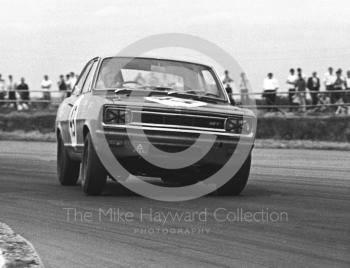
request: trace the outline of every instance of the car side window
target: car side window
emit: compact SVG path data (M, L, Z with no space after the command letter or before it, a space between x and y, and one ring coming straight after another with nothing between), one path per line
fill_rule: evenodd
M84 93L88 92L91 87L91 86L94 76L96 69L97 69L98 61L94 61L92 67L90 69L86 79L85 80L82 90L82 93Z
M75 95L79 95L81 92L81 90L88 74L90 70L93 63L91 60L85 67L80 75L76 84L73 90L72 94Z

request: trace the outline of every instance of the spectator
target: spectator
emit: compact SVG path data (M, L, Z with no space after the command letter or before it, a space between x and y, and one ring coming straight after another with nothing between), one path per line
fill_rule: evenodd
M273 78L273 74L272 73L268 73L267 77L264 79L263 84L263 91L264 89L263 96L266 100L266 104L270 107L268 107L268 111L272 111L277 110L275 106L276 106L276 93L279 87L277 79ZM271 107L272 105L272 109Z
M336 79L334 85L334 91L337 91L332 94L333 100L332 104L333 103L338 105L336 110L336 114L346 113L345 112L345 110L343 98L343 92L345 85L345 80L342 76L342 70L340 69L338 69L336 73Z
M348 72L347 70L347 75L345 79L345 87L344 100L345 105L346 103L347 109L347 113L350 114L350 69Z
M44 100L48 101L47 105L44 105L48 107L50 103L51 99L51 95L50 90L52 85L52 81L49 79L48 75L44 75L44 78L41 84L41 88L43 89L43 100Z
M224 75L221 80L228 95L230 99L232 105L235 105L235 101L232 94L233 94L233 86L234 80L230 77L229 72L230 71L226 70L224 71Z
M77 81L77 78L75 74L73 73L75 72L70 72L69 84L70 86L71 91L73 90L75 85Z
M248 93L248 83L249 83L244 72L242 72L241 75L240 87L241 101L242 105L249 105L249 101L250 101Z
M20 81L20 83L17 87L17 89L19 92L20 99L23 101L19 102L17 108L19 111L25 109L23 110L28 110L29 108L28 104L29 98L29 88L27 84L25 83L25 79L22 77Z
M332 100L332 95L331 91L335 90L334 89L334 85L336 78L336 77L333 72L333 68L331 67L329 67L328 70L329 71L325 73L324 78L324 82L325 88L329 97L330 97L331 103L333 103Z
M7 87L8 94L8 98L10 102L9 103L9 107L11 108L15 107L16 109L16 86L13 80L13 76L11 75L8 76L9 80Z
M70 97L71 95L72 89L70 85L70 74L66 74L65 78L65 82L67 90L67 97Z
M301 67L297 68L297 78L299 75L300 74L303 79L306 80L306 76L303 72L301 68L299 68Z
M315 107L318 103L318 96L320 89L320 80L317 76L317 73L315 72L313 72L311 77L308 79L307 83L307 87L309 91L312 101L312 103Z
M67 87L64 77L64 75L60 75L58 83L58 87L61 94L61 100L63 101L64 99L67 95Z
M229 72L230 71L226 70L224 72L224 76L222 78L222 83L224 84L225 88L229 87L233 88L231 87L233 82L235 81L230 77Z
M340 92L344 89L345 84L345 80L342 76L342 70L340 69L338 69L336 73L336 78L334 84L334 91L338 91L332 94L335 101L338 101L341 97L342 99L342 93L344 92Z
M301 72L299 73L298 74L298 78L296 82L296 94L294 102L298 104L299 104L300 110L301 112L305 112L306 110L306 99L305 95L306 87L306 82Z
M295 95L295 86L297 78L297 74L296 76L295 71L292 67L289 72L290 72L289 76L287 78L286 84L287 83L289 87L288 92L288 99L290 107L290 109L288 110L292 111L293 109L294 104L293 99Z
M5 100L6 90L6 84L4 79L2 79L2 75L0 73L0 107L4 105L4 102L3 101Z

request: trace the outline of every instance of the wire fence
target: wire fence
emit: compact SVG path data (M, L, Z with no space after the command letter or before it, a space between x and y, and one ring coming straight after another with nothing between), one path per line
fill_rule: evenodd
M284 95L292 93L295 94L307 94L314 93L323 94L342 93L350 93L350 89L345 89L341 90L318 90L311 91L313 90L301 91L295 91L297 90L289 91L278 91L278 90L274 92L270 91L255 92L241 93L232 93L232 95L240 95L244 94L251 95L258 95L262 96L264 94L279 94Z
M307 109L311 108L324 107L328 108L335 107L350 107L350 89L343 90L334 90L312 91L275 91L249 92L239 93L235 92L231 94L237 105L248 108L267 109L273 108L278 109L290 109L300 107ZM16 90L16 98L9 99L4 93L2 98L0 98L0 106L9 103L26 103L30 104L37 103L58 105L71 93L68 91L64 91L54 90L50 91L38 90ZM305 104L292 103L288 97L294 95L299 96L305 100ZM276 103L266 103L266 97L270 95L276 95ZM306 96L311 96L311 94L317 94L318 104L310 104L312 100ZM43 94L43 97L30 97L30 93L38 93ZM332 101L332 96L337 95L337 101ZM23 96L27 94L27 98ZM245 99L242 104L242 99Z
M256 108L259 110L275 110L283 113L286 111L299 111L305 113L310 111L317 112L330 112L350 114L350 89L334 90L315 90L299 91L292 89L294 90L282 91L277 91L271 90L260 92L255 92L247 93L243 92L239 93L233 93L234 99L238 96L242 99L246 99L244 103L239 103L241 107L250 108ZM271 102L270 96L275 96L275 99ZM256 102L248 100L252 97ZM260 96L260 99L259 99L255 96ZM294 102L296 97L297 102Z

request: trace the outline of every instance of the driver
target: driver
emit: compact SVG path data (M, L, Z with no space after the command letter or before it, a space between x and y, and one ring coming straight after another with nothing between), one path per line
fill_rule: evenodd
M146 81L143 77L140 71L135 78L134 80L137 84L141 85L145 85L146 83Z
M103 79L99 79L97 87L100 88L117 88L122 86L124 80L122 75L120 71L116 72L118 73L110 72L108 72L103 75L102 78ZM104 83L103 84L103 85L100 84Z

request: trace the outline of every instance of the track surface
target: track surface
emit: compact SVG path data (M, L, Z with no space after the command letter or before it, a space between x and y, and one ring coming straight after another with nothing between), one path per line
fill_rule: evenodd
M350 152L327 151L255 149L253 156L253 170L248 185L241 197L219 197L214 195L187 202L167 203L150 200L123 191L113 183L109 184L105 195L100 197L86 197L80 187L60 187L56 179L55 170L55 143L3 142L0 145L0 221L7 223L16 231L32 242L47 267L202 267L206 266L237 267L350 267ZM252 212L266 210L288 214L288 219L278 222L251 222L245 221L219 222L212 213L219 208L235 212L239 209ZM140 219L141 208L146 211L170 213L208 210L209 215L206 222L183 220L161 224ZM137 233L138 228L160 228L167 229L173 227L185 230L202 227L210 229L209 233L178 234L148 233ZM100 222L97 218L97 213L102 210L106 211L111 208L123 212L132 212L132 222L124 223L104 217ZM75 208L77 212L87 212L92 214L93 220L89 221L89 214L86 221L67 219L67 211L63 208ZM221 218L228 214L222 210L218 214Z

